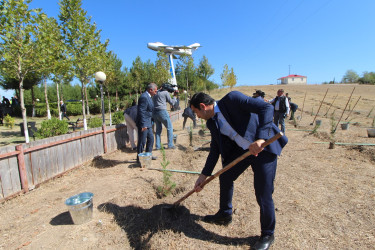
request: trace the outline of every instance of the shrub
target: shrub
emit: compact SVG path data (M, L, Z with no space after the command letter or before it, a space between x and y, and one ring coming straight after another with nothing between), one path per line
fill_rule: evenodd
M115 112L113 116L113 124L121 124L124 120L124 116L122 111L117 111L119 112Z
M101 127L102 125L102 119L98 117L94 117L89 120L89 125L88 123L89 128L94 128Z
M9 116L9 114L7 114L4 119L5 123L5 126L10 128L12 129L14 127L15 121L13 117Z
M54 117L49 120L43 121L41 125L41 127L36 133L35 131L35 136L40 139L45 138L66 134L68 131L68 123L64 120L60 120Z
M70 116L75 116L82 115L82 103L80 102L76 102L74 103L70 103L66 105L67 107L67 115Z

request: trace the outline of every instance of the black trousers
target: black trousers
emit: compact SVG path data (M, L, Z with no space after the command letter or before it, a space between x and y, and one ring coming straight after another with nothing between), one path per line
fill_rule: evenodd
M254 175L254 188L257 201L260 208L260 215L261 231L262 235L272 235L274 232L276 221L274 204L272 196L274 189L274 181L276 173L277 161L277 155L270 153L266 151L262 151L257 157L253 156L248 157L229 170L220 175L220 211L227 214L232 214L232 207L233 209L232 201L234 189L234 181L251 165Z

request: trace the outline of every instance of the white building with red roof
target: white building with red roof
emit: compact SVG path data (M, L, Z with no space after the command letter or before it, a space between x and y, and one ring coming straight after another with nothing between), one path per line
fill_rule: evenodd
M307 84L307 77L305 76L293 74L283 77L279 78L278 80L280 80L280 84Z

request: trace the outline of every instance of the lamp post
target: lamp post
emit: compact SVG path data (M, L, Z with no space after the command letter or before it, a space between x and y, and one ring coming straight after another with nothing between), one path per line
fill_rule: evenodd
M104 107L103 90L103 84L106 79L106 76L104 72L103 72L100 71L95 73L95 78L100 84L101 100L102 117L102 123L104 126L105 122L105 112Z

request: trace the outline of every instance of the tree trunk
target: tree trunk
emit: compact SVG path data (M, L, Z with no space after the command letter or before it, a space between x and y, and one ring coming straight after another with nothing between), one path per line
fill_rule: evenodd
M108 102L109 110L109 114L110 126L112 126L111 110L111 108L110 95L108 90L107 88L108 98Z
M87 123L86 119L85 106L84 89L85 85L83 80L81 80L81 91L82 107L82 112L83 116L84 128L85 132L87 129Z
M59 90L59 85L60 84L56 83L57 93L57 109L58 107L59 120L62 120L62 116L60 107L60 103Z
M45 95L46 106L47 112L47 117L49 121L51 119L51 115L48 101L47 88L47 83L46 79L48 78L44 78Z
M22 78L19 85L20 97L21 107L23 122L23 126L25 138L25 142L28 143L30 142L29 137L27 123L27 119L25 106L24 101L24 95L23 84L23 80Z
M116 86L116 111L119 111L119 107L118 98L118 91Z
M88 97L87 93L87 89L85 86L85 90L84 88L85 92L86 100L87 114L88 115L90 115L89 106Z
M35 117L35 103L34 90L34 86L31 87L32 102L32 117Z

